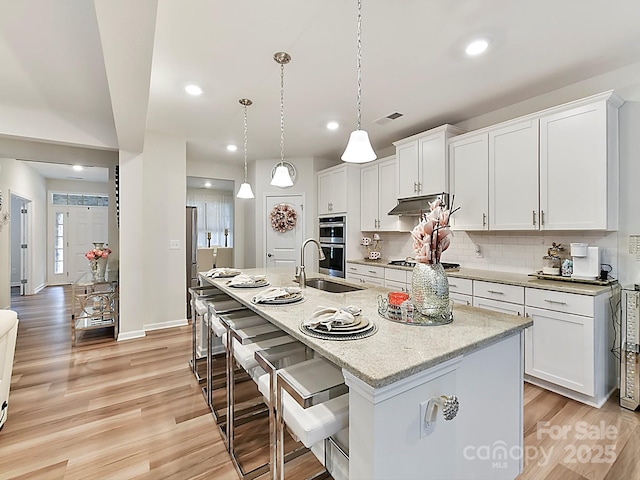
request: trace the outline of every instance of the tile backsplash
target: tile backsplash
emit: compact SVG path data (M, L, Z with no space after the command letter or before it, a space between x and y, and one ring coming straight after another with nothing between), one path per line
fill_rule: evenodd
M462 267L527 274L542 269L543 257L553 242L566 246L565 256L570 257L570 242L580 242L603 248L601 262L612 266L611 275L616 279L618 275L617 257L618 241L618 232L473 232L453 231L450 248L442 254L442 261L460 263ZM408 256L413 256L411 233L379 232L382 239L382 254L384 258L395 259L402 259ZM480 248L481 258L476 254L476 246ZM366 235L371 236L370 232Z

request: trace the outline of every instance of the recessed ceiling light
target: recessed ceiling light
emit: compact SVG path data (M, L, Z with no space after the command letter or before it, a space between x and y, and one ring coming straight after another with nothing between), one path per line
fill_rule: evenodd
M186 92L190 94L195 96L199 95L203 93L203 91L199 86L192 84L191 85L187 85L185 88Z
M331 130L335 130L338 129L339 125L338 122L332 121L331 121L326 124L327 128Z
M487 50L489 43L488 39L483 38L481 39L477 39L468 44L465 50L466 54L470 56L474 56L479 55L483 53Z
M237 151L237 146L232 144L228 144L226 148L228 151L233 152Z
M72 167L74 171L81 171L83 170L83 166L79 165L75 165Z
M210 188L212 184L211 183L211 182L207 182L203 185L208 188L209 186Z

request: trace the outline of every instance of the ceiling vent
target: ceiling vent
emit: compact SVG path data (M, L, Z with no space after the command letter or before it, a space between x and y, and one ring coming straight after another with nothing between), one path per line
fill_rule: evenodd
M373 123L380 125L382 125L386 124L403 116L404 114L398 112L394 112L381 118L374 121Z

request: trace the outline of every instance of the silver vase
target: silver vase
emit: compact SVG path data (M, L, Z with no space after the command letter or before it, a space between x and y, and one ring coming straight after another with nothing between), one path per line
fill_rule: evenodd
M418 318L414 318L414 322L418 323L433 324L440 324L452 322L451 304L449 298L449 284L443 266L439 263L434 264L417 262L414 267L412 281L411 299L413 302Z

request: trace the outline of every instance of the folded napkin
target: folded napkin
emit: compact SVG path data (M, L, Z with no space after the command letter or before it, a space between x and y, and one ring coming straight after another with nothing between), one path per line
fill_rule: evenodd
M229 268L214 268L205 273L206 277L215 278L222 276L227 276L236 275L240 273L242 273L238 270Z
M315 327L322 325L326 327L329 332L332 326L341 325L347 325L355 322L355 317L361 314L362 309L352 305L340 308L326 307L320 306L309 319L304 321L304 325L311 327Z
M295 293L300 293L301 291L300 287L291 286L293 287L273 287L265 290L259 293L252 298L253 303L258 303L288 296Z
M233 278L228 282L228 285L250 285L264 282L267 276L263 275L249 275L241 273Z

